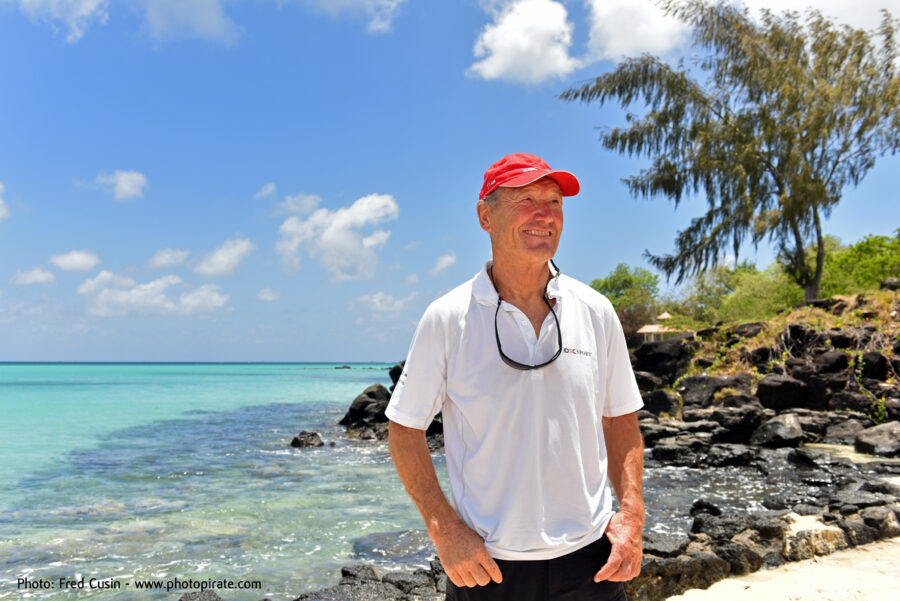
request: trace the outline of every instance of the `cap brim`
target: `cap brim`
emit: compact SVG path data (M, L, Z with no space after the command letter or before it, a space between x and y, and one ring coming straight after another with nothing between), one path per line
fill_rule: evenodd
M548 177L554 180L558 185L563 196L574 196L578 194L580 190L580 185L577 179L572 173L565 171L552 171L548 172L531 172L523 173L505 182L497 187L507 187L516 188L526 186L543 178Z

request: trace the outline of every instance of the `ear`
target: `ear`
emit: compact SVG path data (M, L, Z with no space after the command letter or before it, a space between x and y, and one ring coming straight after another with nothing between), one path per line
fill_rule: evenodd
M490 233L491 229L490 220L491 207L486 203L479 201L476 207L480 226L486 231Z

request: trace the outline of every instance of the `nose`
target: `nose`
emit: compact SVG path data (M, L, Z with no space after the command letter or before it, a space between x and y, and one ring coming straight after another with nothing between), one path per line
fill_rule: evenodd
M534 216L535 218L547 221L552 220L556 206L551 200L544 200L546 201L541 201L536 204Z

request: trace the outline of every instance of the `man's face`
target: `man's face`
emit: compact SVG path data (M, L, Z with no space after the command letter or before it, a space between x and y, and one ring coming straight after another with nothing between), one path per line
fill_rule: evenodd
M527 186L519 188L506 188L493 206L479 202L478 211L480 224L490 235L495 258L501 257L518 262L545 262L554 256L558 246L563 224L562 195L559 186L551 178L544 178Z

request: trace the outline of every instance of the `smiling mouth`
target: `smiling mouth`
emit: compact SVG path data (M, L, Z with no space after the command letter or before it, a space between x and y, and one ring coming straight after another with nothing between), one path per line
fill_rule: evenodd
M550 237L551 233L547 231L528 230L524 230L524 233L537 236Z

